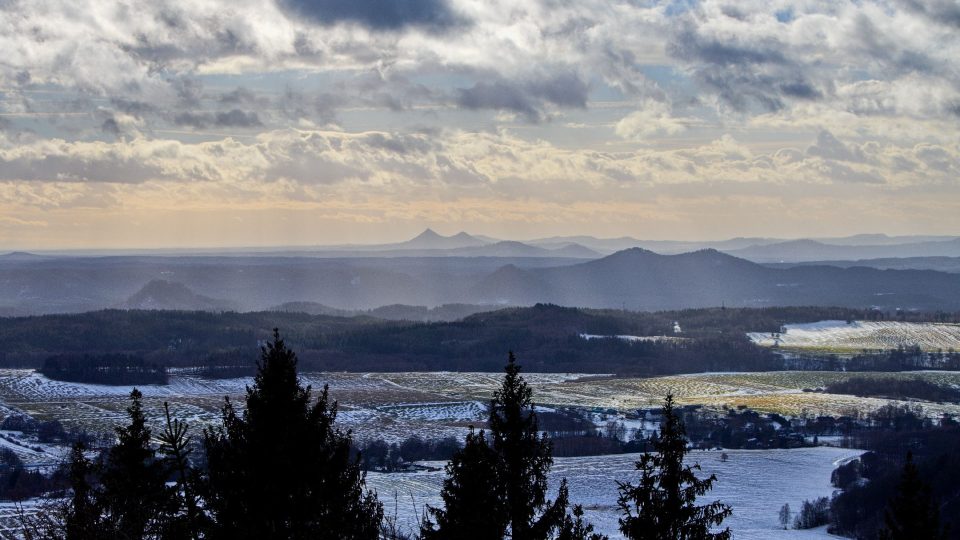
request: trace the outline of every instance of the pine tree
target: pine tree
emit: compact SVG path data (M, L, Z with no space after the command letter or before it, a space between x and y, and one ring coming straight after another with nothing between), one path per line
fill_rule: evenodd
M104 517L100 538L139 539L156 532L158 525L158 519L169 496L168 490L165 485L166 470L162 462L156 459L155 452L150 443L152 435L146 423L142 408L142 393L135 388L130 394L131 404L126 410L131 422L128 426L116 428L117 444L109 450L100 475L101 488L96 497Z
M517 363L514 354L510 351L501 388L495 392L490 408L489 424L495 450L500 457L500 469L502 486L512 540L537 540L547 538L550 533L562 524L566 509L566 500L546 501L547 474L553 462L551 445L545 434L540 434L537 417L532 408L532 390L520 374L521 368Z
M891 499L884 514L884 527L879 533L880 540L937 540L948 537L941 528L939 512L932 499L929 486L921 479L917 468L913 461L912 453L908 451L895 498Z
M584 521L583 516L583 510L581 505L575 505L570 513L565 516L563 524L557 537L557 540L607 540L605 536L594 532L594 526ZM565 499L567 487L564 479L564 483L561 487L561 493Z
M191 452L191 439L187 434L188 427L185 422L171 417L168 403L164 402L165 425L163 433L159 436L160 444L159 450L166 460L169 470L174 473L176 484L169 495L162 520L160 536L165 539L195 539L202 538L207 525L207 519L201 508L198 492L200 481L199 473L191 467L189 456Z
M349 432L345 433L335 427L337 408L329 399L327 386L311 406L311 388L302 386L297 375L295 353L287 348L275 328L273 342L263 347L253 386L247 388L247 407L241 415L237 413L229 400L224 401L222 429L204 432L209 474L205 500L215 519L210 538L263 538L353 540L377 538L384 511L373 493L366 490L358 459L351 457Z
M474 540L498 540L503 538L507 527L504 497L500 492L499 457L488 443L483 430L475 433L471 427L463 448L456 452L446 469L447 477L444 481L441 496L444 502L444 509L427 507L427 515L421 528L421 539L426 540L453 540L457 539Z
M70 484L71 494L69 501L65 508L63 524L63 532L65 540L97 540L101 535L100 518L100 509L96 503L90 480L93 473L93 464L85 457L86 446L83 442L79 441L72 446L68 474Z
M532 406L532 391L520 375L520 367L511 351L501 387L495 394L490 406L490 442L483 431L476 435L471 429L464 448L457 452L447 468L447 475L441 495L445 504L445 509L429 508L420 534L425 540L452 539L497 540L507 537L517 540L544 540L551 537L560 540L603 540L603 536L593 533L593 527L583 520L581 507L574 507L572 516L566 512L569 506L566 480L562 481L555 501L546 500L547 474L552 463L552 449L549 440L539 432L537 417Z
M711 489L716 479L715 474L705 479L698 479L694 471L700 471L699 465L685 466L683 460L687 450L687 442L684 424L674 411L673 395L668 395L663 406L663 417L659 437L653 444L655 453L644 453L635 465L641 476L638 484L618 482L619 492L618 503L623 514L619 521L621 533L632 540L728 540L731 535L729 528L713 534L709 529L719 526L723 520L731 514L731 508L718 501L701 506L695 505L696 498L703 495Z

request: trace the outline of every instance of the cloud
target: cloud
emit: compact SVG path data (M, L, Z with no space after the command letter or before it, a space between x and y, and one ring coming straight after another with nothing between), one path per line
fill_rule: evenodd
M929 20L935 23L960 28L960 5L951 0L926 0L922 2L917 0L900 0L900 4L904 6L909 10L926 16Z
M824 130L818 134L816 142L807 149L807 154L813 156L818 156L827 159L840 161L861 162L866 161L863 152L858 148L851 148L840 141L829 131Z
M282 6L294 14L320 24L329 25L345 22L359 24L378 31L396 31L411 27L423 28L435 32L443 32L453 27L465 25L467 21L453 10L445 0L278 0Z
M588 85L575 74L567 72L545 77L539 77L524 81L497 80L492 82L479 81L471 87L458 89L455 98L456 104L463 108L472 110L489 109L512 112L522 115L529 121L536 122L542 119L546 105L569 108L585 108L587 104Z
M218 111L213 113L207 112L198 113L192 112L185 112L177 114L172 118L175 124L183 126L188 126L200 129L210 126L221 127L246 128L251 128L261 126L262 124L257 113L252 111L244 111L237 109L232 109L227 111Z
M676 135L686 130L687 119L675 117L667 104L652 100L646 100L638 110L631 113L617 122L614 128L615 133L621 137L629 139L647 139L655 136L668 135Z

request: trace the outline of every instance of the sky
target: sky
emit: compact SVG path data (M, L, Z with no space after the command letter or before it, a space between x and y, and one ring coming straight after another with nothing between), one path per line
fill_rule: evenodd
M960 4L954 0L828 1L682 0L0 0L0 249L207 247L389 242L409 238L428 226L446 235L461 231L514 239L577 234L705 241L739 236L818 237L873 232L893 234L960 234Z

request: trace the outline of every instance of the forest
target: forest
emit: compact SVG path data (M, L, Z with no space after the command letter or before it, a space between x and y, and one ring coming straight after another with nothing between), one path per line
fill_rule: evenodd
M960 314L896 312L816 307L741 309L715 308L657 312L579 309L542 304L526 308L510 308L472 315L460 321L431 323L378 320L367 316L350 318L282 312L233 313L107 310L80 314L0 319L0 341L6 345L0 355L0 367L41 367L53 357L84 354L96 359L121 354L143 359L144 366L197 368L207 377L232 377L252 374L260 346L269 338L270 328L279 324L288 329L288 340L299 349L301 369L312 371L498 371L503 350L513 350L524 357L529 370L543 372L608 373L645 376L708 371L749 371L786 369L836 369L836 359L795 357L788 365L776 352L754 345L743 335L747 331L777 331L783 324L833 319L960 320ZM917 365L907 350L903 361L893 353L854 358L846 367L895 370ZM582 339L581 334L599 335L666 336L679 339L636 341L617 339ZM682 332L673 333L676 322ZM958 362L956 354L947 360Z

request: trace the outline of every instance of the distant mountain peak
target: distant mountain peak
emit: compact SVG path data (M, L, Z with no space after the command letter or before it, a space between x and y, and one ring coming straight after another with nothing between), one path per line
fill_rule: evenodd
M403 249L451 249L467 247L475 247L485 245L484 241L472 236L465 232L461 232L451 236L445 236L435 232L432 228L427 228L417 236L399 245Z
M160 279L153 279L147 283L138 291L126 300L122 306L126 309L171 310L220 311L234 308L231 302L220 300L197 294L184 284Z
M428 227L422 232L410 241L423 240L430 240L442 238L446 238L436 232Z
M15 251L0 255L0 259L6 260L19 261L42 259L45 257L28 252L22 251Z

